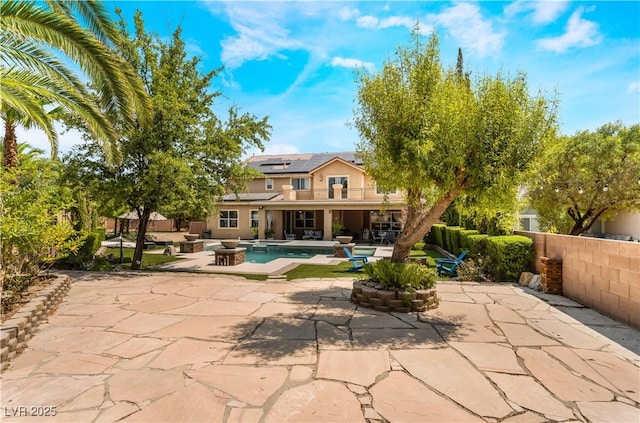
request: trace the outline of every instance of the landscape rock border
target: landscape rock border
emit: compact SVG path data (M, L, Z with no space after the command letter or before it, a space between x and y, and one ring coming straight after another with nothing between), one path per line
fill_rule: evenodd
M381 311L407 313L410 312L422 312L437 308L439 301L435 288L417 290L413 292L408 291L390 290L386 290L380 287L371 286L365 281L354 281L351 297L352 302L366 308L372 308Z
M35 333L40 324L54 311L63 299L71 285L71 279L65 275L56 275L54 280L45 288L38 292L37 295L24 305L12 316L0 326L0 360L2 364L2 370L8 366L8 362L15 357L25 344Z

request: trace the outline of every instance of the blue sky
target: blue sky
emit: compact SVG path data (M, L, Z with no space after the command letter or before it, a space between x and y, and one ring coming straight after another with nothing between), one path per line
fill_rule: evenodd
M567 134L619 120L628 125L640 123L640 2L634 1L519 1L509 2L373 1L363 2L319 1L284 2L130 1L105 1L110 11L119 6L130 21L136 9L142 10L147 29L167 38L180 25L189 53L203 58L203 72L221 66L226 67L215 85L225 96L216 107L222 114L231 103L258 116L269 115L273 130L266 154L354 150L358 139L358 133L346 125L353 118L354 100L357 89L355 68L364 68L370 72L378 72L399 46L407 44L412 26L419 19L423 33L437 32L440 42L442 63L454 67L458 47L462 48L466 65L473 75L526 72L531 90L558 91L561 132ZM48 150L48 143L44 136L31 133L18 139ZM60 146L64 153L80 138L76 134L61 135Z

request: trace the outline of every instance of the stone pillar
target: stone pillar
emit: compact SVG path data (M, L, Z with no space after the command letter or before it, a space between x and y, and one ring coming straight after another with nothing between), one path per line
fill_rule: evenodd
M562 295L562 259L558 259L545 257L541 257L541 283L542 291L545 293Z
M333 184L332 186L334 197L334 199L341 199L342 197L342 191L343 185L341 184Z
M324 212L323 236L323 240L331 240L332 238L332 210L330 209L325 209Z
M282 186L283 192L283 196L285 201L295 201L297 196L295 190L293 190L293 186L291 185L284 185Z

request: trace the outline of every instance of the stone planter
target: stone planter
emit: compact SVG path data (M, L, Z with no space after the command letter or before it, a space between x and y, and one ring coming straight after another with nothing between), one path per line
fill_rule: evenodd
M351 297L352 302L366 308L374 308L381 311L385 311L405 313L412 312L422 312L437 308L439 301L437 297L435 288L422 290L418 290L412 293L403 291L386 290L380 287L368 286L366 281L354 281Z
M336 236L336 240L340 243L343 244L349 244L353 238L352 236Z
M185 234L184 237L187 241L195 241L199 238L199 234Z
M237 248L240 242L241 241L237 240L233 239L235 240L222 240L221 243L226 249L232 249Z

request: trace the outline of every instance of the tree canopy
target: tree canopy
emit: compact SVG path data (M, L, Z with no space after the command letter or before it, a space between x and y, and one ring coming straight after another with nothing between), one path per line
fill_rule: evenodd
M381 188L391 190L398 188L404 191L408 207L404 229L395 244L392 261L404 261L414 243L421 240L454 199L467 196L473 198L473 207L486 213L515 209L517 187L523 180L523 175L544 147L545 140L555 134L556 102L541 93L531 95L523 72L511 78L502 74L478 76L472 80L464 70L461 57L455 67L445 68L440 62L438 37L434 34L425 43L417 28L413 33L408 47L398 49L393 59L388 60L378 74L360 74L354 123L361 137L358 149L367 171Z
M169 211L184 208L200 214L213 211L213 200L229 191L238 190L254 173L242 166L242 157L247 147L263 148L263 141L268 140L271 128L266 117L261 119L247 113L241 113L236 106L230 107L225 121L217 117L211 109L219 93L211 89L212 80L218 73L217 69L204 74L198 70L202 65L198 57L188 58L180 29L176 30L170 40L166 42L145 30L141 13L137 12L134 18L135 33L129 34L125 20L121 17L119 24L122 37L119 46L121 53L137 71L143 81L150 98L151 122L149 126L122 132L120 143L123 156L121 163L114 167L105 165L102 151L89 144L66 158L68 181L78 180L86 186L103 192L95 195L101 204L116 212L116 204L137 210L140 219L132 268L136 268L141 259L145 233L150 214L154 211Z
M531 206L537 210L541 225L545 228L572 235L578 235L589 230L598 219L605 220L612 219L620 211L640 211L640 124L627 127L619 122L604 125L594 131L579 131L575 135L559 137L552 147L548 149L528 188Z
M114 161L118 158L117 132L112 122L116 120L125 127L146 122L147 99L140 80L130 66L113 49L118 37L117 29L100 1L89 2L48 0L43 2L7 0L0 4L0 21L3 29L0 35L0 79L2 83L0 112L5 128L3 143L5 167L17 167L17 144L15 129L18 125L42 129L50 140L52 156L56 155L58 147L58 136L52 122L64 113L79 117L95 139L102 142L107 160ZM81 77L68 63L78 67L98 95L91 96Z

